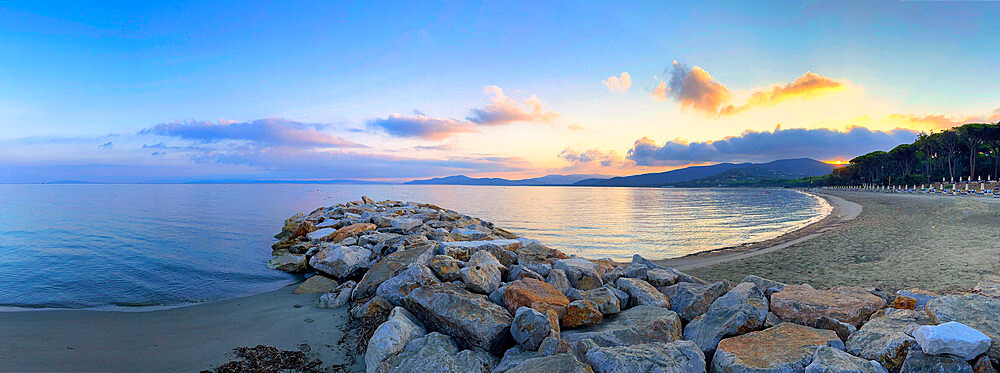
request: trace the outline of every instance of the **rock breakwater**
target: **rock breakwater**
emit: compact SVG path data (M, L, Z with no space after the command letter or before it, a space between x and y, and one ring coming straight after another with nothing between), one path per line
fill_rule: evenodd
M751 275L739 283L707 282L635 255L630 263L571 256L473 217L426 203L362 200L322 208L287 219L273 248L272 269L312 275L304 292L324 292L319 307L351 307L351 317L360 325L369 325L362 351L368 372L616 372L644 371L675 372L921 372L946 365L949 371L993 372L1000 359L1000 298L995 297L997 284L984 283L971 293L940 295L909 288L893 293L862 287L815 289L806 284L784 284Z

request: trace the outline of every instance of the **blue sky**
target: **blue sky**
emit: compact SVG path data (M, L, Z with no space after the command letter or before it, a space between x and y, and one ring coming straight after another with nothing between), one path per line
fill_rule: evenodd
M641 145L707 143L748 132L774 132L777 124L786 129L830 129L848 135L853 125L886 132L884 139L895 141L908 132L944 128L965 120L991 120L1000 104L1000 79L994 78L1000 59L1000 3L992 2L660 2L617 4L584 3L274 2L7 2L0 12L0 182L33 182L69 179L95 181L164 181L220 178L393 179L464 174L513 177L572 172L635 173L693 163L718 162L718 157L636 162L627 155ZM752 105L754 94L788 86L809 72L835 83L830 87ZM660 83L670 82L672 61L705 73L684 97L676 86L671 95L651 96ZM704 111L706 97L689 96L714 80L727 104L751 108L733 116ZM267 129L257 137L188 138L149 129L171 122L199 133L246 134L245 128ZM575 162L559 154L592 150L616 166ZM305 145L266 138L288 139L288 131L344 141ZM627 71L631 85L615 92L601 82ZM381 171L327 166L330 161L378 165ZM486 123L474 121L478 109L509 119ZM800 154L827 160L859 154Z

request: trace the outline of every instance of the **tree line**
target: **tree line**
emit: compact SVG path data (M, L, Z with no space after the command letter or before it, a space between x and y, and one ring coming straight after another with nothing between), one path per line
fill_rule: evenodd
M838 185L857 185L861 184L892 185L911 185L935 182L944 179L948 181L969 178L973 180L997 180L1000 167L1000 122L995 123L971 123L938 132L921 132L913 143L900 145L888 151L876 151L851 159L849 165L835 169L829 179L829 184Z

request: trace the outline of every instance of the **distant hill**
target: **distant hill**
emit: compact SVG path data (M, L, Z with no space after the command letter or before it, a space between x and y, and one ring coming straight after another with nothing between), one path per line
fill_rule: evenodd
M687 187L732 186L743 186L756 184L766 180L771 181L797 179L830 174L836 166L808 158L778 160L762 164L748 163L735 164L729 163L723 163L710 166L697 166L664 172L612 178L603 180L597 179L584 180L574 184L580 186L672 186Z
M460 175L437 178L418 180L414 180L403 184L411 185L484 185L507 186L533 186L556 185L571 185L581 180L599 178L606 178L606 175L583 174L572 174L570 175L550 175L534 178L515 180L499 178L472 178L464 175Z

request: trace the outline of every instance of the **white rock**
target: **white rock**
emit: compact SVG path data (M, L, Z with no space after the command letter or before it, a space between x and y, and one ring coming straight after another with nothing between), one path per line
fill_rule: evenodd
M309 263L312 267L322 272L337 278L344 278L349 277L363 270L367 270L370 266L371 251L359 246L345 246L329 244L327 243L314 255L310 258Z
M402 351L409 342L427 333L423 325L418 321L407 311L400 307L394 307L387 321L378 326L368 343L365 355L366 372L373 373L384 360Z
M966 360L971 360L987 351L991 343L991 339L982 332L958 322L949 322L936 326L920 326L911 333L925 354L932 355L950 354L962 357Z
M335 232L336 230L332 228L323 228L309 233L305 236L310 240L317 240L321 239L326 236Z
M404 231L409 231L423 224L422 220L414 218L399 218L391 220L390 225L392 228L396 228Z
M471 291L482 294L490 294L499 287L502 280L502 271L505 269L497 259L487 251L476 251L471 257L466 267L460 269L460 275L467 288Z

